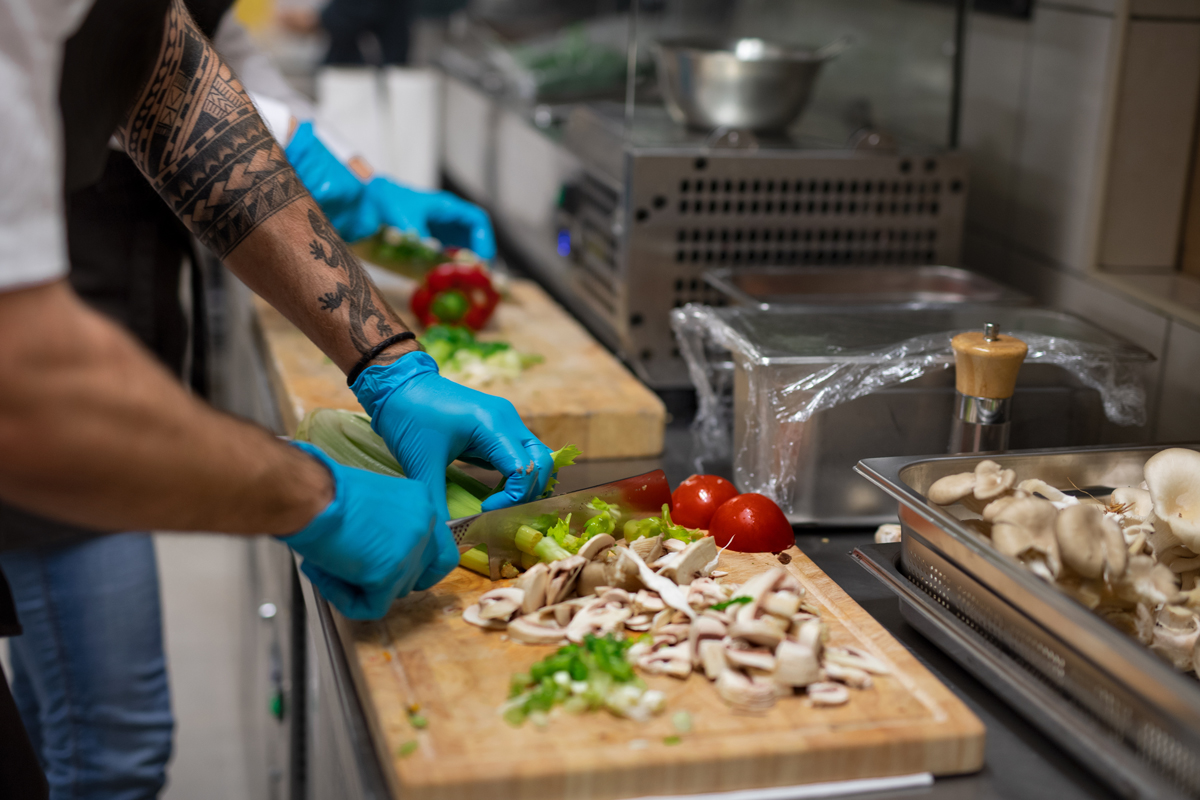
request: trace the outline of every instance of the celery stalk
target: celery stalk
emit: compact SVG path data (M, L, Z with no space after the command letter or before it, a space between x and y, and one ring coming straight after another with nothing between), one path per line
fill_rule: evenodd
M534 554L543 562L549 563L570 557L572 554L557 543L553 538L548 537L544 537L534 546Z
M485 549L481 549L481 547L475 547L463 553L460 557L459 565L490 578L490 568L488 555Z
M523 553L534 554L536 546L545 537L542 533L527 525L521 525L518 529L515 538L515 542L517 549Z

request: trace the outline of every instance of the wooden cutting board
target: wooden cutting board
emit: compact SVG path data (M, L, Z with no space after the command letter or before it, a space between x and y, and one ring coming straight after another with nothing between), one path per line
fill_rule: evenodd
M532 281L512 280L508 296L480 338L508 341L521 352L541 355L544 361L525 370L517 381L494 382L480 389L510 399L532 432L554 450L570 442L581 448L585 459L652 457L661 453L666 414L662 402ZM318 407L361 410L339 369L289 321L259 298L255 299L269 366L278 396L292 400L284 412L292 418L282 420L290 433L307 412ZM396 281L393 289L381 280L382 291L403 315L409 304L403 282Z
M414 800L490 800L506 798L596 800L709 792L927 772L941 775L975 771L984 761L984 726L964 705L799 550L792 549L789 569L798 577L830 626L830 644L863 647L893 667L892 675L876 677L874 688L851 691L851 702L836 708L814 708L802 697L783 698L767 713L752 714L730 710L700 674L684 680L649 675L646 683L667 693L667 712L644 725L601 712L552 716L547 726L509 727L496 711L506 697L510 674L525 670L555 649L521 644L462 622L461 611L495 583L460 568L435 588L398 601L383 622L354 622L335 616L394 796ZM725 553L720 564L739 583L777 562L773 556ZM691 714L694 729L673 746L663 739L675 734L671 714L685 710ZM416 705L429 724L419 731L408 722L407 709Z

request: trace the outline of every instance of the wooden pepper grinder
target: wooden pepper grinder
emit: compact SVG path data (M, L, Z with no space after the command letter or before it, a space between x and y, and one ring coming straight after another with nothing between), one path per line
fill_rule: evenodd
M1014 337L1000 334L995 323L986 323L983 332L973 331L960 334L952 338L956 367L956 401L950 448L951 453L1001 451L1007 450L1011 421L1011 404L1018 372L1028 351L1027 344Z

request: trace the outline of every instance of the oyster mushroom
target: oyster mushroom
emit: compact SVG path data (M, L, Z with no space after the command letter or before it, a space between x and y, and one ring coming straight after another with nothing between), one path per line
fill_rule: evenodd
M845 704L849 699L849 692L847 688L839 683L827 682L811 683L807 688L807 694L814 706L830 707Z
M696 578L702 576L707 564L718 556L715 541L712 537L705 536L692 543L679 553L674 561L663 570L663 574L673 579L678 585L685 586L689 584Z
M525 593L521 609L522 614L533 613L546 604L546 591L549 581L549 566L541 561L531 567L516 580L514 585Z
M993 521L992 540L997 549L1006 555L1029 561L1040 556L1050 575L1056 577L1061 567L1059 551L1055 533L1055 523L1058 512L1050 502L1038 498L1028 497L1019 499L1005 507Z
M1151 650L1170 663L1177 669L1183 671L1192 671L1195 667L1193 656L1194 651L1200 638L1200 623L1194 611L1185 607L1175 606L1166 606L1158 614L1150 646Z
M1029 494L1036 494L1049 501L1057 503L1071 503L1076 500L1055 487L1051 486L1042 480L1034 478L1021 481L1016 487L1017 491Z
M1058 514L1055 526L1056 536L1063 563L1084 578L1095 579L1103 575L1106 559L1105 535L1100 524L1104 521L1102 511L1099 506L1079 504L1065 509ZM1123 538L1120 549L1124 551Z
M554 605L569 597L576 584L579 575L584 567L589 562L584 558L577 555L553 562L549 567L549 578L546 601L547 605Z
M468 623L485 629L494 630L504 630L507 626L503 620L483 618L480 613L480 605L477 603L469 606L462 612L462 619Z
M1174 575L1167 566L1155 563L1152 557L1144 555L1130 556L1126 570L1120 581L1114 588L1119 598L1134 603L1145 603L1151 606L1158 606L1173 598L1178 593Z
M598 558L607 550L616 545L616 540L611 535L605 534L598 534L587 540L579 549L578 555L590 561Z
M930 487L927 493L927 498L932 502L938 505L951 505L971 495L974 489L976 477L974 472L968 472L943 477L934 482Z
M639 538L630 543L629 547L635 551L647 563L652 563L661 557L663 553L663 537L661 536Z
M1153 514L1154 504L1150 491L1132 487L1121 487L1114 489L1110 497L1110 505L1122 509L1120 513L1124 516L1140 521L1147 521Z
M1200 452L1182 448L1170 448L1157 453L1148 460L1144 467L1144 475L1153 501L1155 515L1167 524L1174 535L1195 552L1200 552Z
M506 621L522 608L525 593L522 589L513 587L505 587L491 590L481 595L478 602L479 610L479 616L484 619Z
M1014 486L1016 479L1016 474L1014 470L1001 468L995 461L983 460L977 464L974 471L975 477L973 488L973 494L976 499L982 501L991 501L1008 492Z
M752 711L766 710L773 705L777 696L775 688L770 684L754 682L744 672L728 667L716 679L715 688L719 696L731 705L737 708Z
M986 505L981 512L984 521L990 523L1006 508L1013 503L1019 500L1031 496L1027 493L1023 492L1015 492L1012 494L1003 496L996 499Z

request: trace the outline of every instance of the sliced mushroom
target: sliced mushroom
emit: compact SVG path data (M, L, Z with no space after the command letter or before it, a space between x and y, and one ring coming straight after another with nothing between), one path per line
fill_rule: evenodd
M629 547L637 552L645 562L651 563L660 558L663 552L663 537L661 536L639 538L630 543Z
M692 672L692 660L685 644L660 648L642 656L638 660L637 665L645 671L656 674L663 674L679 678L686 678Z
M543 645L559 644L566 641L566 631L557 625L552 614L546 616L543 612L519 617L508 624L507 633L512 639L526 644Z
M504 630L507 626L503 620L491 619L485 619L480 614L480 605L477 603L467 607L463 612L462 617L465 622L485 629L494 630Z
M514 587L505 587L493 589L481 595L478 602L479 609L479 616L484 619L506 621L522 608L525 593L522 589Z
M650 630L652 619L649 615L641 614L643 615L632 616L625 621L625 628L630 631L637 632L645 632Z
M799 641L784 640L780 642L775 651L777 666L772 678L781 685L791 687L803 687L820 680L819 641L819 622L815 640L811 636Z
M600 557L603 553L616 544L616 540L611 535L605 534L597 534L589 539L579 548L578 555L590 561L594 560Z
M849 699L849 692L846 687L838 683L828 682L811 683L807 688L807 694L814 706L830 707L845 704Z
M715 686L718 695L731 705L737 708L750 711L761 711L770 708L775 702L777 695L773 686L752 681L746 674L727 666L716 679Z
M727 632L727 626L719 620L706 615L702 615L692 622L689 628L688 639L689 646L694 662L698 663L700 658L699 653L699 646L703 641L711 639L723 639Z
M798 612L802 601L801 597L791 592L780 591L768 594L761 603L761 607L766 613L789 620Z
M885 663L873 655L860 648L852 646L826 647L823 658L824 663L834 663L844 666L860 669L869 673L883 675L890 674L891 670Z
M685 549L688 545L688 543L678 539L670 538L664 538L662 541L662 546L664 550L670 553L678 553Z
M728 631L729 637L743 639L754 645L775 648L783 640L786 633L786 623L773 616L765 616L744 621L739 615L729 627Z
M726 590L710 578L699 578L694 580L689 584L688 601L690 605L707 608L709 606L725 601L728 597Z
M756 670L766 673L773 672L776 668L776 659L771 651L762 649L744 650L729 648L726 652L725 656L728 663L732 666L749 670Z
M630 617L630 610L617 605L607 604L599 601L580 610L573 618L567 627L566 634L569 640L576 643L582 643L587 635L602 636L620 629L622 623Z
M1153 500L1155 515L1166 523L1174 535L1194 552L1200 552L1200 452L1182 448L1170 448L1158 452L1147 461L1143 471Z
M975 486L976 476L974 472L968 472L943 477L933 483L928 490L927 496L930 501L938 505L951 505L972 494Z
M1006 493L1014 486L1016 479L1016 471L1009 469L1004 469L994 461L984 460L975 465L975 482L973 488L973 496L980 501L991 501Z
M665 609L665 604L658 595L643 589L637 592L632 601L634 612L640 614L642 613L655 614Z
M692 543L679 553L674 561L663 570L663 574L673 579L678 585L685 586L689 584L696 578L701 576L707 564L718 555L714 538L705 536Z
M1200 624L1194 611L1185 607L1177 606L1166 606L1158 614L1150 649L1170 663L1178 670L1189 671L1194 670L1193 654L1200 636Z
M514 585L524 591L524 597L521 610L522 614L532 613L546 604L546 591L549 580L549 567L546 563L538 562L531 567L516 580Z
M726 647L719 639L706 639L699 641L698 650L700 665L703 669L706 677L710 680L715 680L728 665L725 657Z
M864 689L869 688L874 684L871 676L867 671L854 667L845 666L831 661L827 661L822 664L822 668L829 679L839 682L856 689Z
M577 555L553 562L549 568L549 578L546 601L547 605L554 605L569 597L575 586L579 575L588 561Z
M608 588L612 582L609 575L613 570L611 566L601 561L588 561L581 570L576 585L576 591L581 597L595 594L600 587Z
M650 569L635 551L628 548L621 548L619 557L618 564L629 561L633 562L636 567L639 578L646 588L657 592L667 606L683 613L690 619L696 616L694 611L688 604L684 593L673 580L657 574Z

